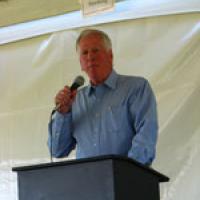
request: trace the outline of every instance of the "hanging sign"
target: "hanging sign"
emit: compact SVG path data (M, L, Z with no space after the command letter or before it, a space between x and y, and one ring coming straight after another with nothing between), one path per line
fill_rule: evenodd
M116 0L81 0L81 4L83 15L86 16L94 15L100 13L108 11L112 11L114 8L114 1Z

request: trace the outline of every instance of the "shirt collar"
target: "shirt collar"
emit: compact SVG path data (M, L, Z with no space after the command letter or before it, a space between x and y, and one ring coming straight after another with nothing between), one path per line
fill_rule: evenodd
M107 79L106 79L102 85L104 85L111 89L115 89L116 87L118 75L115 71L116 70L112 70L111 74L109 75ZM91 85L91 82L88 87L88 95L91 95L93 92L95 88L95 87Z

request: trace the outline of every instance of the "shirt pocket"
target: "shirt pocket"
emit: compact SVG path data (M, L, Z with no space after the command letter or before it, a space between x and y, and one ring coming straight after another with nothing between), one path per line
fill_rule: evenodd
M104 114L103 119L105 126L106 130L110 132L116 132L123 128L123 122L125 119L126 113L126 109L125 105L112 105L108 107Z

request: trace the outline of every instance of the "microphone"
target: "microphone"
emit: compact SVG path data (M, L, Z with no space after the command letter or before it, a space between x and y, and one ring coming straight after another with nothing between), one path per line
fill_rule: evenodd
M70 90L73 91L77 89L84 84L85 80L84 80L83 76L77 76L70 87Z
M72 91L77 90L80 86L84 85L85 80L83 76L77 76L74 80L71 86L70 87L71 92ZM55 112L60 106L61 105L58 105L53 109L52 114L52 116Z

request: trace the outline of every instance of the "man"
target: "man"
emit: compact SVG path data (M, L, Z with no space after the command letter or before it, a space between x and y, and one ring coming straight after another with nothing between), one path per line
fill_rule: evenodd
M112 154L126 156L134 159L143 164L150 165L155 157L155 149L157 137L157 115L155 98L148 81L140 77L118 75L113 69L113 57L111 41L108 36L104 32L97 30L86 30L82 32L77 40L76 47L80 62L81 68L88 76L90 83L87 87L84 87L77 92L71 92L69 87L65 87L55 96L55 103L58 108L53 120L50 123L49 145L49 149L51 149L54 157L60 157L67 156L76 146L76 157L81 158Z

